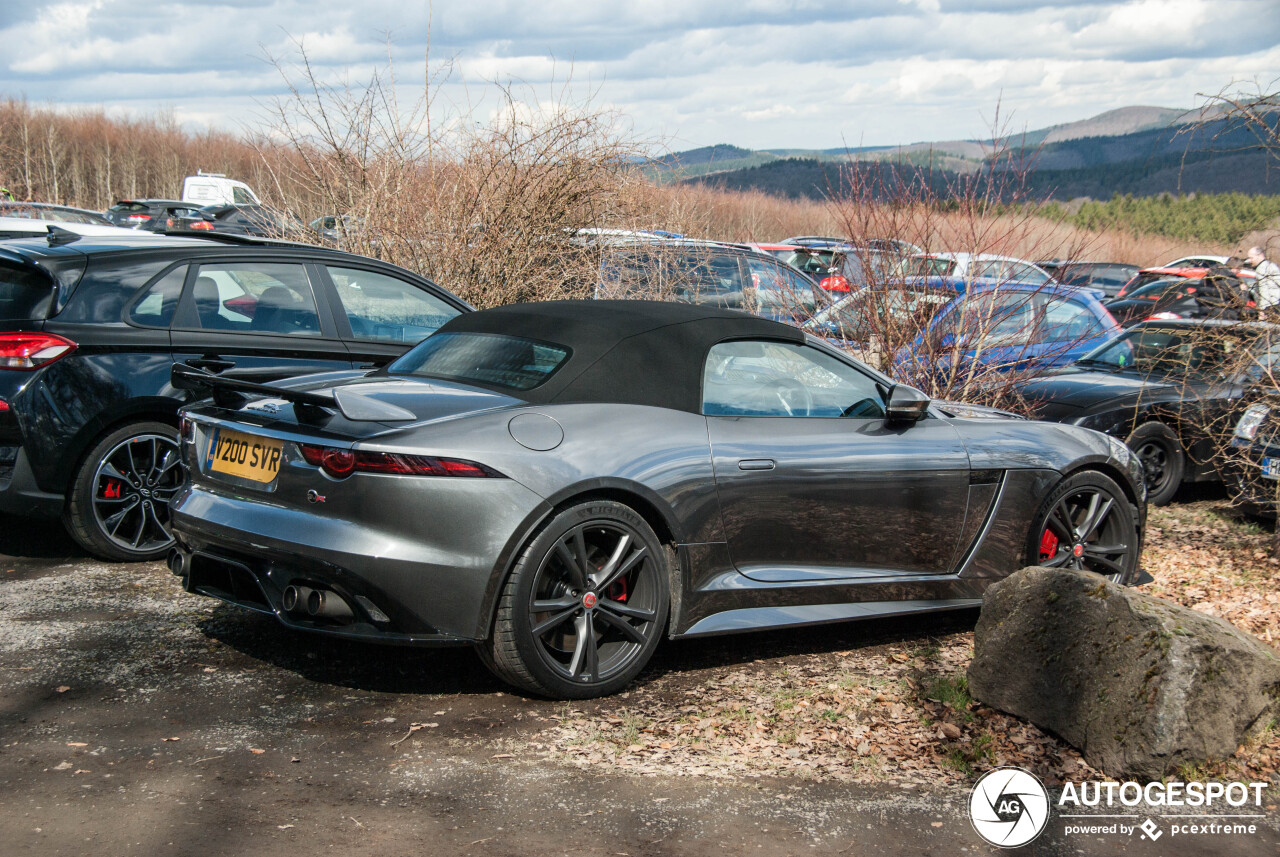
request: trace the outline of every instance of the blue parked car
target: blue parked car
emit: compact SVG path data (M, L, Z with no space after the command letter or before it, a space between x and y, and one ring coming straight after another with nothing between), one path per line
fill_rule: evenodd
M936 377L951 367L971 368L974 362L988 370L1044 370L1069 363L1124 331L1099 300L1096 290L1050 284L986 283L970 285L969 289L942 309L913 343L896 352L890 373L903 379Z

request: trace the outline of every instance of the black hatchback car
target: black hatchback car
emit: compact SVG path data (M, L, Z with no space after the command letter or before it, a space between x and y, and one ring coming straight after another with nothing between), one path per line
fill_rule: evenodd
M107 559L137 560L161 557L171 545L167 501L183 481L178 458L178 410L191 396L170 386L171 365L180 361L228 377L263 383L297 375L385 364L470 306L450 292L403 269L363 257L320 247L224 237L167 237L146 234L98 239L55 230L48 238L13 239L0 245L0 512L63 517L71 535L91 553Z

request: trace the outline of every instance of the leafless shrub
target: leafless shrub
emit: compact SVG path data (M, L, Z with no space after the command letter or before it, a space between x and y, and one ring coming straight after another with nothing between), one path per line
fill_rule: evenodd
M572 240L581 228L602 226L636 227L660 213L637 168L642 147L619 117L595 107L590 97L574 100L566 86L543 98L528 87L493 86L498 108L483 122L470 110L445 111L433 101L441 80L427 76L411 104L397 101L398 83L390 64L362 84L331 85L319 80L300 45L297 64L276 63L289 85L289 96L274 103L271 137L259 140L265 152L282 139L293 157L280 160L280 186L300 187L312 212L342 216L342 246L422 272L479 306L537 299L590 296L595 287L599 257L591 243Z
M1010 147L1002 135L996 135L984 173L939 182L927 169L901 163L869 169L857 164L847 167L838 186L849 190L831 199L844 236L862 250L865 291L861 302L862 358L937 398L961 400L1021 411L1028 409L1016 392L1023 375L1064 360L1082 344L1106 332L1103 323L1045 285L1044 278L1024 266L993 262L986 274L994 277L995 291L972 292L973 271L960 277L971 292L964 305L926 331L938 302L924 299L950 290L925 275L952 275L949 264L913 256L903 247L892 265L884 260L892 238L929 250L1030 259L1056 255L1082 259L1089 249L1086 243L1044 247L1045 224L1055 223L1048 210L1026 192L1025 178L1035 159ZM1032 290L1004 288L1016 281L1029 282Z

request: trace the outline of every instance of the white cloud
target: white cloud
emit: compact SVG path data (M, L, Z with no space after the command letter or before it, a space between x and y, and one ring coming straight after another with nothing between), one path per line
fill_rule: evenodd
M878 0L850 3L839 0L654 0L625 4L567 4L553 0L434 0L430 52L437 65L455 59L439 104L477 106L480 119L493 107L488 81L525 83L534 91L589 95L630 115L639 132L668 135L676 147L726 141L754 147L825 147L981 136L1000 101L1002 113L1032 127L1077 119L1129 103L1192 107L1197 91L1216 91L1233 79L1259 77L1269 83L1280 68L1280 20L1275 0L1098 0L1071 3L1064 0ZM267 55L289 61L298 42L304 43L315 72L325 80L362 80L390 49L407 95L427 49L427 4L382 0L73 0L0 13L0 40L12 47L0 62L0 93L68 105L103 104L133 111L170 107L181 120L234 127L264 99L284 92Z

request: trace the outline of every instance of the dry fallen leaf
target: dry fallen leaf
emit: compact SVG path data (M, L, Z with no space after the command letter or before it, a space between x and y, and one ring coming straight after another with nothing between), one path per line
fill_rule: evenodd
M67 692L72 688L69 686L63 685L56 688L56 693L63 693Z
M65 746L74 747L84 747L89 746L84 742L68 742Z
M255 748L250 748L249 750L252 754L259 755L264 754L266 750Z

